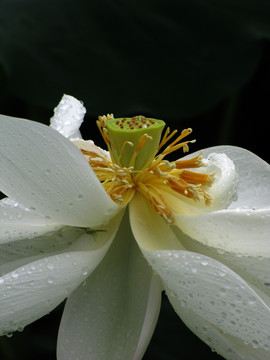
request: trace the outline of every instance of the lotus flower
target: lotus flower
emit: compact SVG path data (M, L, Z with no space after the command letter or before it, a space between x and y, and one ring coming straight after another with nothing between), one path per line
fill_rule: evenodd
M59 331L57 351L58 360L129 360L141 360L155 328L160 309L161 291L165 291L175 311L190 329L214 350L226 359L267 360L270 356L270 273L269 269L270 247L270 174L269 165L249 151L236 147L224 146L209 148L174 161L167 161L165 157L181 148L187 153L189 141L185 139L192 131L186 128L179 136L167 129L161 139L164 123L160 120L137 117L116 119L111 115L100 117L97 123L109 151L104 150L81 138L79 130L85 113L85 107L75 98L65 95L56 109L50 127L32 121L0 116L0 189L6 196L0 203L0 330L3 335L20 329L46 314L67 298Z

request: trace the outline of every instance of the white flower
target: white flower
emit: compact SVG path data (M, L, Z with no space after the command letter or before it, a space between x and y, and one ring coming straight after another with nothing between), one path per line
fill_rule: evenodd
M21 328L49 312L68 296L60 328L58 342L58 360L93 359L112 360L116 359L133 360L141 359L152 335L159 313L161 292L164 288L176 312L191 330L226 359L266 360L270 355L270 238L270 172L268 164L244 149L227 146L210 148L203 151L204 161L198 152L183 159L195 169L185 174L187 185L180 189L180 184L174 184L173 175L182 162L165 162L144 174L138 169L140 180L135 180L132 171L121 181L120 176L121 169L111 163L108 153L81 139L79 130L85 111L82 104L70 96L63 96L49 127L31 121L0 116L0 190L8 197L0 201L0 332L5 334ZM101 131L106 140L103 123L107 118L100 118ZM101 184L104 167L107 181ZM109 178L109 172L114 172L114 177ZM173 144L167 152L175 150ZM147 183L146 176L152 177Z

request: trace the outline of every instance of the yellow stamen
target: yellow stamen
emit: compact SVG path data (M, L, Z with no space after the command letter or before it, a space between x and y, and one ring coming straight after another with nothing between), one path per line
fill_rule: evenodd
M212 198L207 192L214 180L214 175L203 172L197 172L189 170L200 168L205 166L203 161L201 155L185 160L180 160L172 162L165 160L165 156L181 148L185 151L188 151L188 143L192 143L196 140L180 142L193 131L190 129L186 129L169 144L168 143L177 132L176 130L171 133L169 128L167 128L164 135L157 148L156 152L142 168L134 170L134 164L139 153L144 150L145 143L153 138L146 133L141 136L127 167L121 167L121 157L125 150L127 145L134 145L128 139L124 142L117 161L111 156L111 160L104 156L99 152L85 150L81 149L82 153L87 157L90 164L109 196L118 204L125 205L129 203L136 192L139 192L148 199L156 212L168 223L173 223L174 219L173 212L169 202L165 197L169 198L168 194L172 195L178 199L191 199L195 202L202 201L208 206L211 204ZM106 127L107 121L113 117L113 115L99 117L97 124L103 138L111 154L112 144ZM160 150L167 145L163 151Z

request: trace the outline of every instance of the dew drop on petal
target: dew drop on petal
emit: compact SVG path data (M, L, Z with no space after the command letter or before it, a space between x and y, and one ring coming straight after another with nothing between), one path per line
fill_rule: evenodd
M85 276L87 276L89 272L89 269L88 268L84 268L82 271L82 275Z
M49 276L47 280L48 284L53 284L55 280L54 277L50 276L50 278Z
M50 263L49 263L45 266L50 270L54 270L54 265Z
M205 266L208 265L208 261L206 260L202 260L201 263L201 265Z
M221 295L225 295L226 291L226 289L224 288L220 288L219 292Z

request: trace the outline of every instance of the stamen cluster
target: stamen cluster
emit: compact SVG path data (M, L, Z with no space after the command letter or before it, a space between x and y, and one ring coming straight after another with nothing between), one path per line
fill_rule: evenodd
M188 144L196 141L194 140L181 142L181 140L190 134L193 130L189 129L183 130L179 136L170 143L168 143L177 132L177 129L171 133L169 128L167 128L154 157L150 159L141 169L135 170L134 165L137 154L143 149L145 143L150 137L146 134L142 135L131 159L128 167L121 166L121 162L117 164L112 155L111 160L97 152L81 149L82 153L86 155L91 166L108 194L113 200L119 204L125 205L130 202L135 193L138 192L148 199L157 213L162 216L167 223L173 223L174 220L172 207L169 199L173 197L184 201L184 199L191 199L195 201L204 201L206 205L210 205L212 198L206 191L211 185L214 180L215 175L191 171L192 168L199 168L205 166L200 155L190 159L171 162L165 159L165 156L181 148L186 152L189 150ZM107 121L113 118L113 114L108 116L99 117L97 124L110 152L112 147L106 126ZM121 129L123 127L128 128L145 124L147 129L147 119L139 115L129 122L124 118L117 123ZM160 150L165 147L163 151Z

